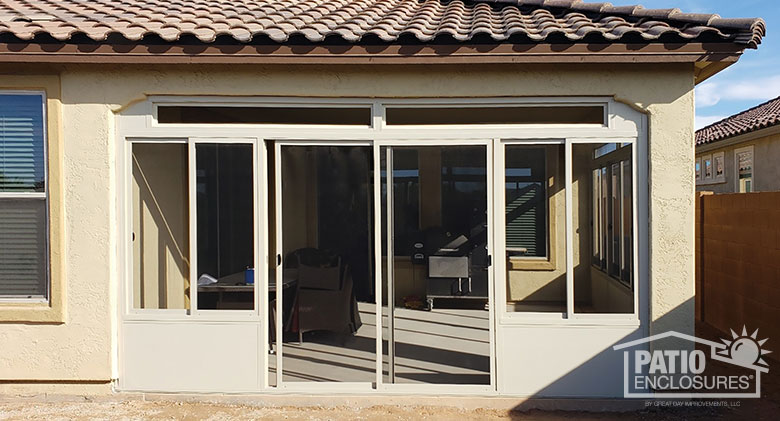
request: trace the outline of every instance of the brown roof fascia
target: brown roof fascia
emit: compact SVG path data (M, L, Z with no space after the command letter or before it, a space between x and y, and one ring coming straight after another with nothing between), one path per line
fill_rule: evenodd
M478 63L490 64L511 63L632 63L733 62L737 60L745 47L727 43L633 44L520 44L408 45L345 45L341 46L283 45L129 45L119 44L111 45L14 43L0 45L0 62L16 63L163 64L426 64L455 64Z

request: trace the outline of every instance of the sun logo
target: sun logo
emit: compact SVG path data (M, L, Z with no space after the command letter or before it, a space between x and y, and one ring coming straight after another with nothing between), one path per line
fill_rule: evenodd
M762 357L772 352L768 350L764 350L760 347L769 340L768 338L758 341L758 329L748 336L745 325L740 336L731 329L732 340L720 339L726 346L726 348L716 353L728 358L741 366L753 366L757 365L761 366L768 367L768 364Z

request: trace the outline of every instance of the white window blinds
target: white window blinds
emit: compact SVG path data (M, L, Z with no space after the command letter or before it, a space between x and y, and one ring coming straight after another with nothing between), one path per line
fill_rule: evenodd
M0 93L0 298L47 298L48 283L46 193L45 135L44 118L44 96L38 93Z

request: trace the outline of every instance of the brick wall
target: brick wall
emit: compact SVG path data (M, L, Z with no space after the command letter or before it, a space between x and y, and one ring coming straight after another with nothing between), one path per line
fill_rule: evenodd
M780 192L768 192L741 194L717 194L698 192L696 202L696 317L725 332L732 329L740 333L744 324L751 334L758 327L760 339L769 337L772 341L766 345L780 343Z

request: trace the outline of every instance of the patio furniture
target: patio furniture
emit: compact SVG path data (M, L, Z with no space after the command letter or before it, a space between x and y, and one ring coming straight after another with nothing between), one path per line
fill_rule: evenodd
M349 266L342 263L342 258L324 251L312 248L296 250L288 258L289 264L297 269L297 287L292 318L288 324L288 330L298 332L299 342L303 343L303 332L323 330L340 333L348 332L352 335L360 326L357 305L353 289L353 282Z

